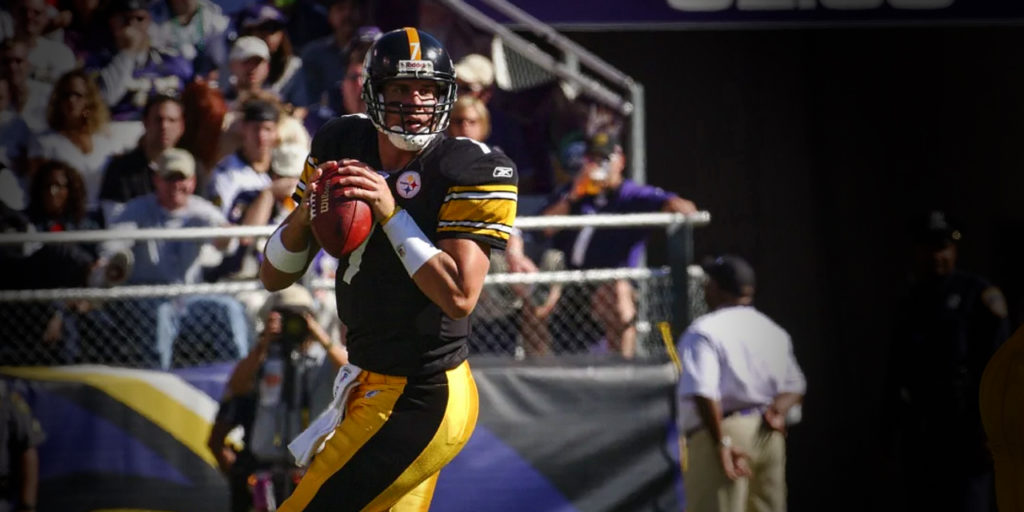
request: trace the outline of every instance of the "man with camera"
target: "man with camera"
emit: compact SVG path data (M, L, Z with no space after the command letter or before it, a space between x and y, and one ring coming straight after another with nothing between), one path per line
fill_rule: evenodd
M337 369L347 363L347 351L343 345L332 343L329 336L313 315L313 297L304 287L296 284L271 295L262 310L263 328L254 347L235 367L226 385L225 392L208 443L229 481L232 511L271 510L287 496L299 476L287 448L287 443L306 427L303 418L315 418L331 399L330 387ZM244 428L243 448L237 449L225 444L227 433L237 426Z

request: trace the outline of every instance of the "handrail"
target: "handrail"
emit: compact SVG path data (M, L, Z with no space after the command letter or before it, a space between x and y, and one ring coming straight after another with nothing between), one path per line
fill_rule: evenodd
M33 243L98 243L107 241L142 240L197 240L245 237L266 237L273 233L275 226L235 226L231 227L185 228L168 229L164 228L93 230L53 232L7 233L0 234L0 246ZM522 230L563 229L588 227L605 228L672 226L684 224L700 227L710 223L710 212L702 211L692 214L664 213L609 214L518 217L514 226Z
M590 77L586 76L559 62L520 36L487 16L474 7L461 0L435 0L457 12L479 28L497 35L509 46L518 52L529 57L532 62L548 72L562 79L579 85L583 90L596 99L625 115L632 113L634 108L633 104Z

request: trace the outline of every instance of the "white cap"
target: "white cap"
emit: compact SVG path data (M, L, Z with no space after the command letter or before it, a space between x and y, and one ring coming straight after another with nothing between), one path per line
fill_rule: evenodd
M241 60L246 60L252 57L259 57L264 60L270 60L270 53L267 44L260 38L253 36L243 36L236 40L230 52L230 60L234 61Z
M170 148L163 151L157 158L156 163L157 173L162 177L174 174L179 174L186 178L190 178L195 176L195 161L192 155L186 150L175 148Z
M468 84L480 86L482 88L488 88L494 83L494 67L490 60L486 57L482 55L473 53L466 56L460 60L454 67L457 79Z
M261 316L264 319L272 310L290 310L298 312L303 311L313 312L314 306L314 300L311 294L306 288L297 283L273 293L260 310Z
M299 177L303 170L307 152L305 148L299 144L283 144L273 148L271 158L271 169L276 175L284 177Z

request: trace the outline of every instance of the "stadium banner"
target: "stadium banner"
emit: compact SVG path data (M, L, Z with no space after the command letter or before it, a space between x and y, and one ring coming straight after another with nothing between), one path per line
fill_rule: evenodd
M558 28L567 30L612 29L632 30L686 28L711 28L717 26L736 26L748 28L763 28L775 25L811 27L822 24L933 24L1024 21L1024 2L1005 0L696 0L649 0L633 1L611 0L589 0L583 9L578 2L553 2L546 0L516 0L515 5L530 15ZM498 21L510 22L509 18L488 7L486 0L469 0L472 4Z
M525 510L571 512L680 510L682 500L675 429L672 419L675 374L671 364L629 365L553 362L544 366L517 365L506 360L473 365L481 401L479 424L464 451L441 473L432 507L438 510L508 512ZM106 510L218 512L228 509L228 487L205 443L231 363L168 372L95 366L0 367L0 376L24 396L48 436L40 447L39 511L79 512Z

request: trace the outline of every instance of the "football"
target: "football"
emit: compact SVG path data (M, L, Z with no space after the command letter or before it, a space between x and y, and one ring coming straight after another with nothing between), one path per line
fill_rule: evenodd
M363 200L345 197L343 193L344 187L334 184L339 176L332 172L325 172L317 181L317 185L311 189L310 205L311 209L311 228L316 239L327 253L337 258L344 257L361 245L370 233L373 222L373 214L368 204Z

